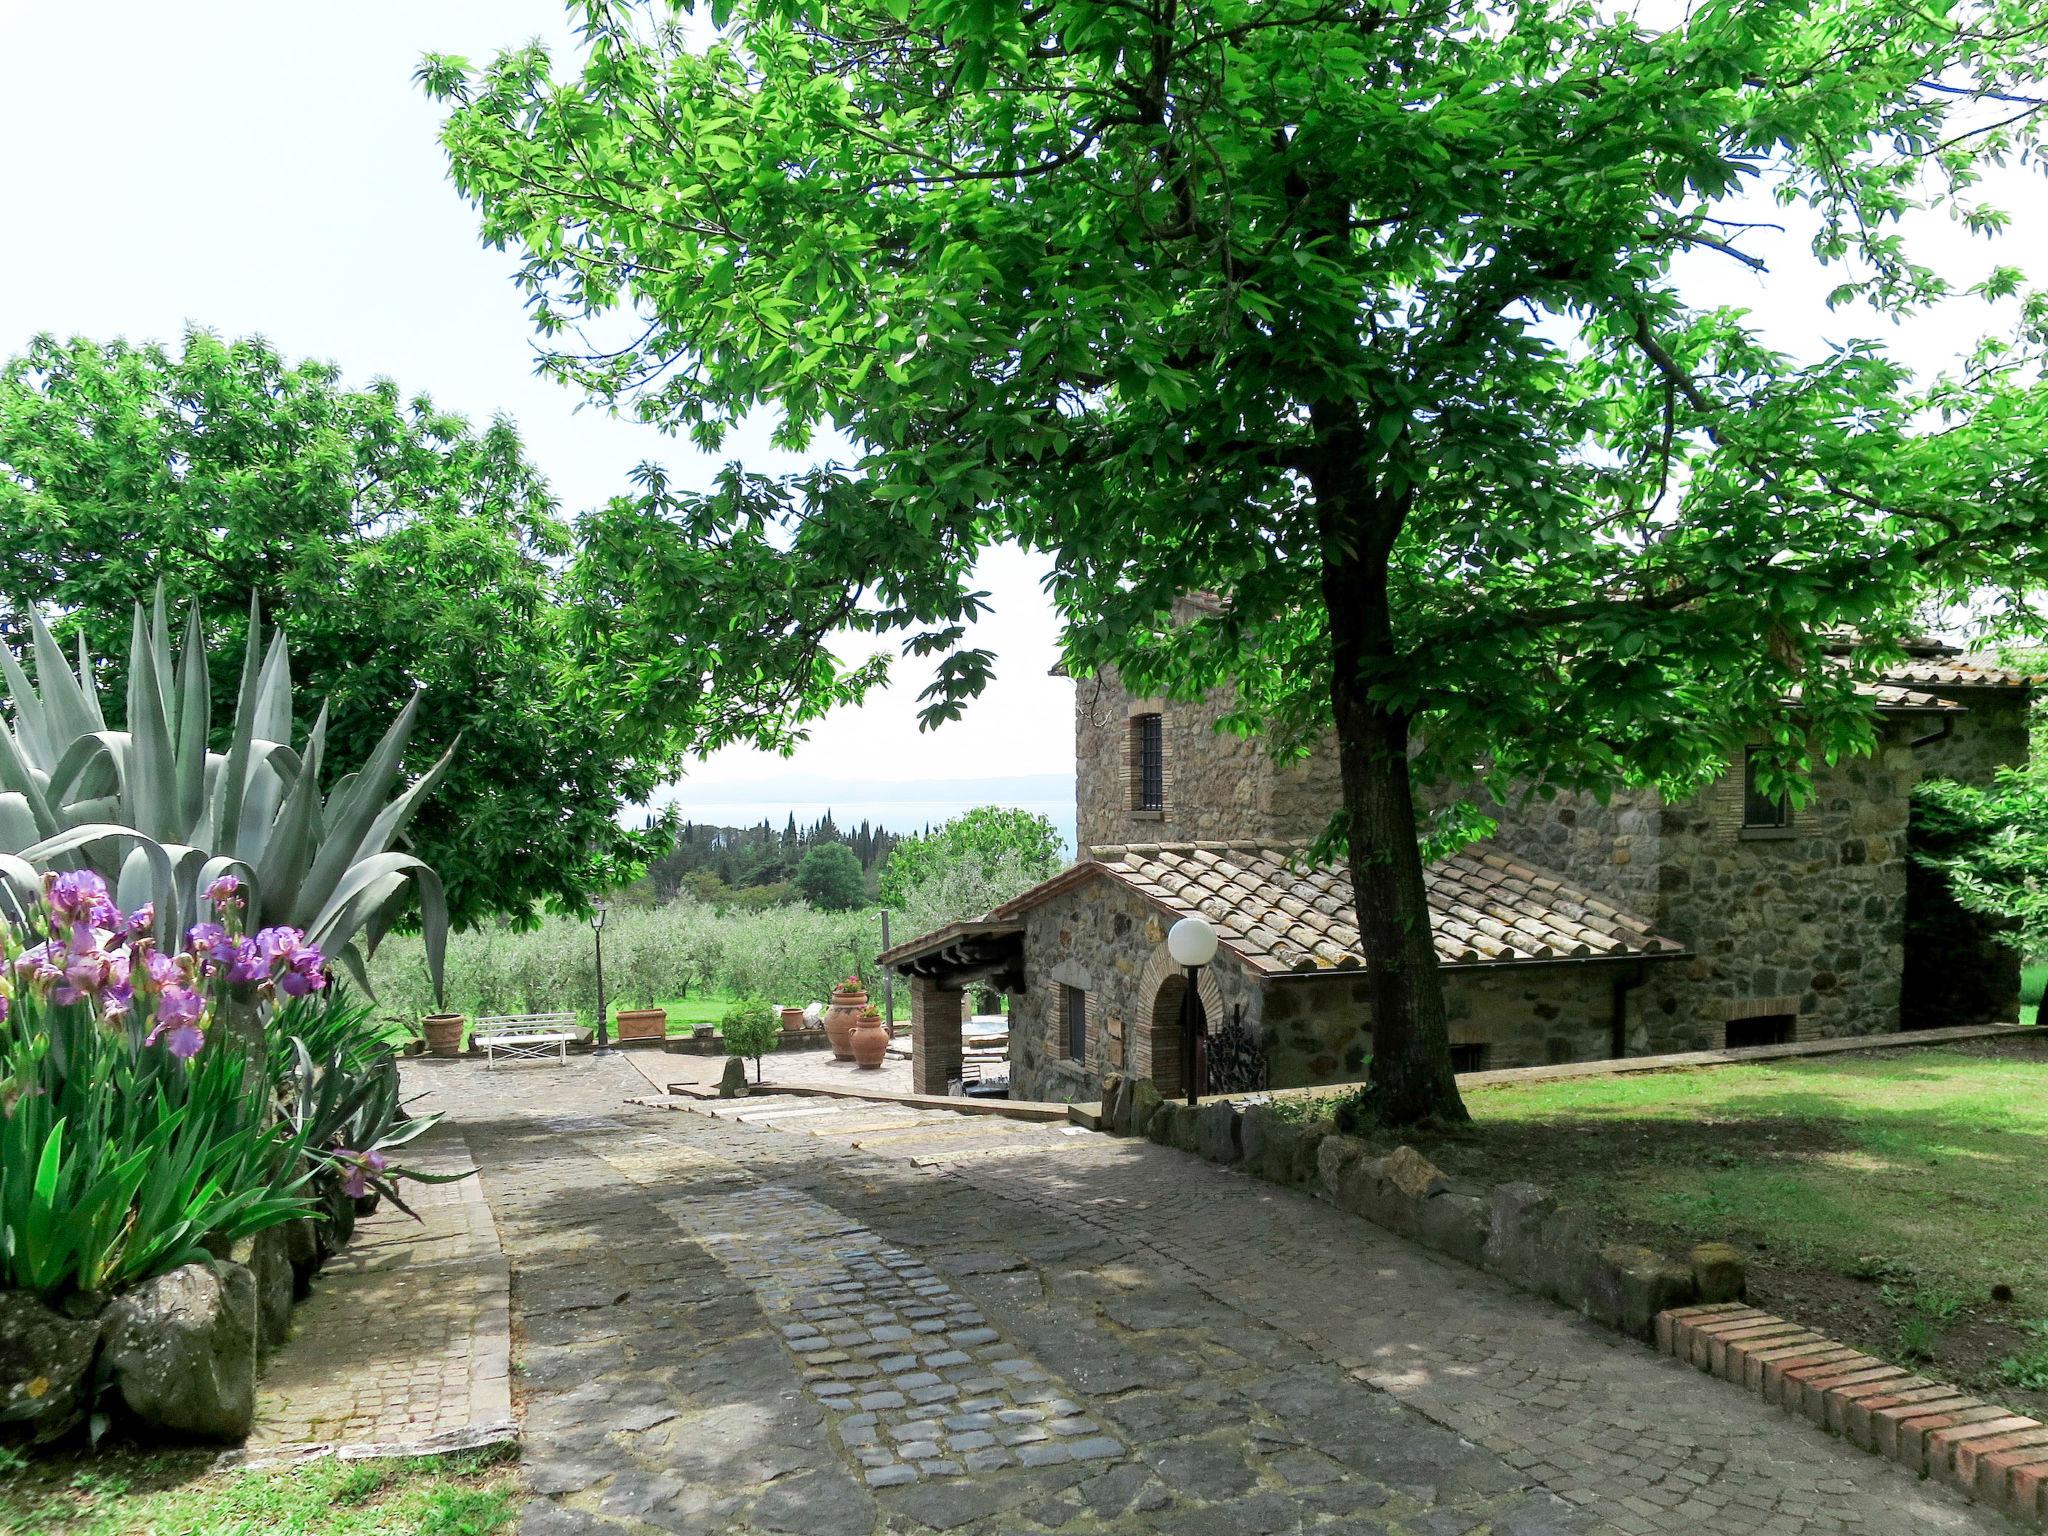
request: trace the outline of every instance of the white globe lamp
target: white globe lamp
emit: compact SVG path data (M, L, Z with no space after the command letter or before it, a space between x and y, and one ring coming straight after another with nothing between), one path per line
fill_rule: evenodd
M1203 918L1190 916L1177 921L1168 931L1166 942L1170 958L1182 968L1197 968L1207 965L1214 958L1218 945L1217 935L1213 926Z

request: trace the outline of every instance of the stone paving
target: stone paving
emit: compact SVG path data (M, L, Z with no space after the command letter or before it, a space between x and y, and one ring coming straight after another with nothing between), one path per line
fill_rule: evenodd
M259 1383L256 1426L241 1456L250 1463L314 1452L393 1454L466 1448L515 1436L510 1390L510 1323L507 1269L481 1182L473 1177L452 1182L407 1185L407 1197L420 1221L388 1205L358 1222L351 1242L322 1269L310 1296L294 1309L292 1338L266 1365ZM407 1163L430 1172L457 1172L475 1167L461 1134L442 1127L408 1153Z
M794 1531L823 1536L938 1530L1007 1532L1376 1533L1381 1536L1613 1536L1682 1529L1718 1536L2012 1531L2015 1527L1686 1368L1316 1202L1154 1146L1008 1121L966 1130L927 1122L936 1112L773 1099L666 1113L625 1104L645 1082L618 1062L586 1062L546 1079L462 1068L433 1078L484 1167L510 1258L529 1489L525 1536ZM947 1444L947 1419L1035 1408L1046 1438ZM1101 1458L1030 1465L1024 1450L1096 1440L1066 1418L1100 1428ZM967 1406L1002 1394L968 1385L1022 1378L1012 1410ZM918 1404L901 1380L925 1375L961 1395ZM901 1468L871 1487L860 1453L884 1448ZM1017 1463L969 1468L968 1454L1001 1448ZM965 1360L931 1369L944 1333ZM902 1407L861 1407L875 1393L902 1395ZM933 1349L878 1352L925 1337ZM997 1337L961 1346L981 1326Z

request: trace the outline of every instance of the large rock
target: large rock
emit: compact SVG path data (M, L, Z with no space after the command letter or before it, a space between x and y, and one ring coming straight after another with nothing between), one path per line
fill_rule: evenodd
M1109 1073L1102 1080L1099 1105L1100 1129L1111 1134L1120 1134L1119 1117L1120 1112L1127 1113L1127 1081L1120 1073Z
M146 1282L111 1303L106 1312L106 1339L101 1371L129 1412L153 1427L183 1436L233 1442L246 1437L254 1417L258 1330L256 1281L248 1269L237 1263L190 1264Z
M310 1293L312 1281L322 1262L316 1222L310 1217L303 1217L283 1224L280 1228L288 1261L292 1269L294 1294L301 1299Z
M1130 1107L1123 1133L1135 1136L1147 1136L1163 1101L1156 1086L1150 1079L1138 1079L1129 1091Z
M1220 1101L1197 1107L1195 1112L1197 1151L1207 1160L1225 1164L1238 1162L1242 1155L1240 1139L1240 1113L1232 1103Z
M1582 1310L1596 1320L1642 1339L1653 1338L1656 1316L1665 1309L1695 1304L1699 1294L1689 1267L1653 1250L1638 1245L1613 1245L1601 1250Z
M1335 1132L1322 1139L1317 1149L1317 1178L1323 1190L1334 1200L1354 1167L1368 1156L1369 1147L1357 1138Z
M279 1348L289 1334L295 1290L295 1280L289 1240L282 1226L268 1228L235 1244L228 1258L248 1269L254 1280L260 1348L266 1352Z
M1288 1182L1299 1185L1313 1185L1318 1179L1320 1149L1325 1140L1337 1133L1335 1123L1326 1119L1307 1123L1299 1128L1293 1151L1293 1166Z
M87 1383L101 1335L100 1317L72 1318L21 1292L0 1291L0 1423L25 1427L28 1438L39 1443L64 1435L80 1421L89 1403Z
M1443 1188L1421 1201L1418 1213L1416 1235L1424 1243L1465 1263L1477 1265L1484 1251L1490 1227L1490 1207L1488 1201L1474 1195Z
M1689 1255L1690 1273L1697 1287L1700 1303L1718 1303L1744 1300L1746 1292L1745 1261L1740 1251L1727 1243L1710 1242L1694 1246Z
M1241 1116L1240 1133L1243 1161L1248 1173L1278 1183L1295 1182L1300 1126L1271 1105L1256 1104L1247 1107Z
M738 1057L729 1057L717 1089L720 1098L730 1098L748 1096L749 1091L744 1061Z

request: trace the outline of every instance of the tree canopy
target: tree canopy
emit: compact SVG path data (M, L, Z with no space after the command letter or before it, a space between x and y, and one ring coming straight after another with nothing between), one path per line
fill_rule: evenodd
M855 853L841 842L819 843L805 853L796 870L795 883L801 893L812 905L827 911L846 911L862 906L867 898L864 873Z
M997 7L957 0L714 0L710 42L693 41L671 5L581 0L582 47L560 65L539 45L424 64L459 189L480 207L486 241L515 250L550 369L592 395L714 448L745 415L772 405L791 448L832 427L854 445L847 462L634 527L634 536L694 584L664 599L714 637L758 618L910 627L912 649L941 657L929 716L957 713L994 660L971 642L973 556L999 538L1053 551L1071 668L1118 667L1135 690L1187 697L1234 679L1233 729L1262 731L1282 754L1334 732L1345 791L1327 846L1349 856L1371 988L1374 1101L1389 1120L1457 1113L1411 782L1469 787L1450 830L1483 831L1486 797L1640 783L1691 792L1752 732L1777 744L1771 766L1796 796L1812 756L1868 749L1875 725L1855 679L1885 659L1921 604L1995 598L2020 613L2043 573L2046 302L2004 264L1968 291L1918 257L1917 231L1946 216L1994 238L2006 220L1981 202L1980 169L2038 151L2048 40L2033 0L1707 0L1655 21L1585 0L1142 0ZM1835 339L1820 345L1719 300L1713 264L1737 275L1777 260L1834 270ZM1951 300L1955 363L1918 377L1867 332ZM793 697L859 686L803 647ZM1230 601L1176 632L1170 602L1196 589ZM1849 624L1867 641L1847 666L1830 662L1823 637Z
M179 348L41 337L0 371L0 620L18 651L33 607L58 617L60 632L101 625L158 586L197 604L213 646L217 687L230 690L239 673L253 593L266 617L290 627L301 732L325 705L334 760L364 758L417 686L424 690L405 768L418 775L461 739L445 777L410 829L412 848L443 875L455 922L577 907L667 844L668 831L628 832L617 815L656 787L665 760L621 746L601 726L602 686L574 645L558 574L574 554L571 532L508 420L478 430L385 379L351 390L327 363L288 361L262 340L227 341L193 330Z
M891 854L877 882L877 897L887 905L904 910L911 891L967 865L989 868L1008 860L1028 886L1056 874L1064 861L1065 845L1054 825L1043 815L1012 807L984 806L975 808L929 832L902 840Z

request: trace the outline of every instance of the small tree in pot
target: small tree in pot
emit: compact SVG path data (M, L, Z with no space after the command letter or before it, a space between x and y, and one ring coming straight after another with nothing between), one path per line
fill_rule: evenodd
M763 1056L777 1045L781 1030L776 1010L764 1001L746 998L728 1010L721 1021L721 1032L727 1056L738 1058L753 1058L756 1069L755 1083L762 1081L761 1061Z

